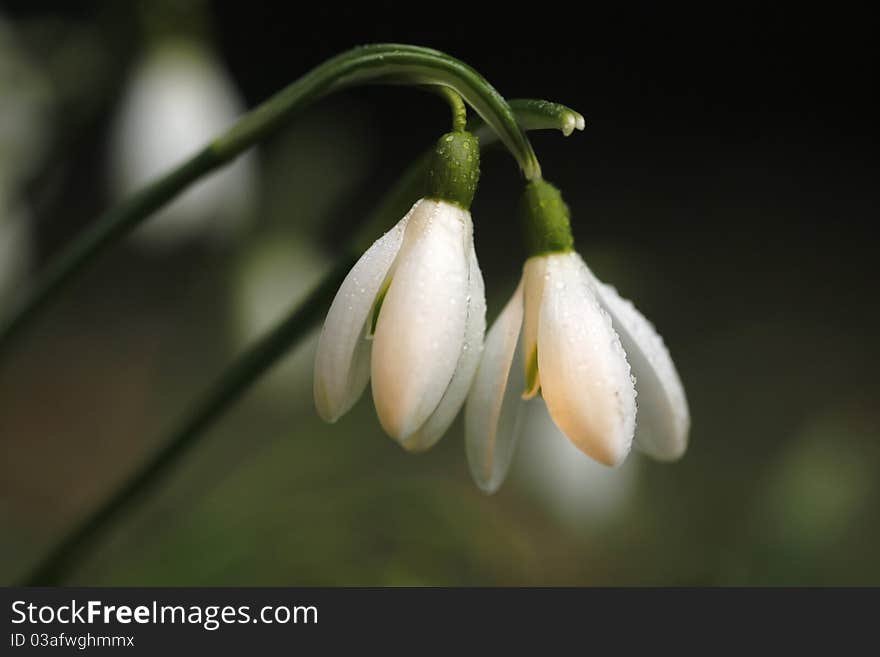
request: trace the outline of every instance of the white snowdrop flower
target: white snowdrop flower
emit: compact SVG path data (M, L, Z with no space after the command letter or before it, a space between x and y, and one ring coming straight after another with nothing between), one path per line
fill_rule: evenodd
M685 451L689 424L689 414L683 387L663 341L649 322L611 287L599 282L573 248L567 209L557 189L542 180L528 184L524 198L524 212L530 252L517 290L487 335L484 354L469 395L465 416L467 456L474 480L486 492L495 492L506 475L519 434L523 429L523 400L541 395L556 426L584 453L606 466L617 466L626 458L634 441L643 452L662 460L677 460ZM636 422L636 387L640 401L638 428Z
M121 199L138 190L197 152L234 122L245 109L243 100L222 65L211 51L192 41L168 40L152 48L135 67L124 95L111 140L111 183L114 197ZM244 156L193 185L136 231L133 237L136 243L148 248L163 249L197 237L207 237L220 241L228 240L242 229L252 204L255 185L255 169L253 156Z
M445 433L463 404L479 360L485 328L485 297L483 280L474 249L472 220L469 210L478 177L479 148L476 139L466 131L446 134L437 142L428 178L428 192L399 223L369 248L344 280L329 310L319 341L315 364L314 393L318 413L332 423L351 408L371 380L376 412L385 431L409 451L427 450Z

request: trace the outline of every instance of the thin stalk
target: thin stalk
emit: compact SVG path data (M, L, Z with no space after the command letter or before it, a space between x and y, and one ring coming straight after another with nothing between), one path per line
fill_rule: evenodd
M47 269L32 293L0 327L0 355L13 339L61 289L88 264L196 180L227 163L274 132L296 113L328 94L354 85L386 82L399 84L444 86L450 88L473 107L479 116L494 129L516 159L527 179L540 178L540 167L532 148L503 97L477 72L462 62L438 51L414 46L394 44L379 44L352 49L323 63L238 120L234 126L191 158L102 216Z
M454 132L460 132L465 130L467 125L467 113L466 106L461 97L454 91L448 87L436 87L449 104L452 116L452 125L451 130Z

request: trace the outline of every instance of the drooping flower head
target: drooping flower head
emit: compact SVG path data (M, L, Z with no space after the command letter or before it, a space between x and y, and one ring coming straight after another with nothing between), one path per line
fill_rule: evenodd
M541 395L557 428L583 452L604 465L618 466L627 456L633 443L642 451L661 460L679 459L686 448L689 414L683 387L665 345L650 323L611 287L599 281L574 249L568 210L557 188L539 179L528 184L523 197L522 208L526 238L531 257L526 261L519 286L487 335L483 358L470 393L465 416L467 456L474 479L484 491L495 492L504 479L523 425L524 400Z
M376 411L384 430L410 452L430 448L444 434L462 406L478 364L485 330L485 297L483 281L474 248L470 208L479 175L479 146L475 137L461 130L443 135L433 150L425 197L416 202L408 214L364 253L342 284L327 315L319 341L315 367L314 394L319 415L333 423L353 406L371 380Z

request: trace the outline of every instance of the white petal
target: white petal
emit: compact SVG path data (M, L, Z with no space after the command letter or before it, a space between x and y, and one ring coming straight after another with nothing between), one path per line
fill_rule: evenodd
M483 347L486 322L485 318L486 308L484 281L473 246L471 246L469 262L469 283L467 324L464 343L456 371L439 405L421 428L404 441L403 446L409 451L423 451L434 445L445 433L455 418L466 398L478 366Z
M638 392L638 411L635 444L638 449L655 458L662 460L675 460L682 456L687 446L690 417L684 389L673 362L661 336L657 333L653 326L634 306L631 302L621 297L613 287L595 280L600 302L611 316L614 327L619 335L636 380L636 388Z
M319 415L326 421L333 422L350 409L363 392L369 379L371 342L367 338L373 305L400 248L408 220L418 203L403 219L370 247L358 261L346 277L335 297L324 323L316 354L314 380L314 398Z
M553 420L577 447L596 460L607 465L618 465L624 460L630 449L634 433L636 409L634 388L625 354L608 313L599 305L591 275L578 254L568 253L547 256L547 278L540 312L538 332L538 360L543 395Z
M537 395L541 385L537 359L538 339L538 327L540 310L546 279L547 258L543 256L536 256L528 259L524 267L523 282L524 308L522 351L523 355L522 365L525 375L525 388L523 392L523 399L531 399Z
M499 488L507 474L514 452L519 433L524 423L522 417L526 404L522 399L522 349L520 340L523 316L523 286L521 282L516 291L489 331L480 363L469 394L465 410L465 432L466 452L471 473L476 483L484 492L493 493Z
M438 406L455 372L464 343L468 309L468 269L471 222L469 213L454 205L441 201L423 200L412 212L395 266L394 274L380 310L375 332L371 362L373 397L380 422L388 434L399 441L404 440L421 427Z

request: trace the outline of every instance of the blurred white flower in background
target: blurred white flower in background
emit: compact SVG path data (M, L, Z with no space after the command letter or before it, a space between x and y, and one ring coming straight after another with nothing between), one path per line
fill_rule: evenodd
M612 469L584 456L580 450L556 427L545 404L539 398L525 402L529 407L523 418L525 425L512 469L512 477L521 482L544 504L555 518L572 529L578 530L618 516L632 498L635 488L639 464L637 459L627 459L620 467Z
M238 270L234 288L234 326L236 341L243 345L251 344L267 333L310 293L329 269L330 262L314 244L299 239L260 239L249 247ZM318 335L317 328L309 338L298 343L273 369L266 378L273 395L283 396L286 405L301 399L304 406L311 404L312 366Z
M139 189L195 153L232 124L245 110L244 102L222 64L211 51L196 42L175 39L161 42L152 48L134 68L124 95L112 136L110 159L110 180L114 197L118 201ZM255 193L255 163L252 155L245 155L195 184L151 218L134 233L135 242L148 248L165 249L179 243L202 237L223 243L241 233L252 209Z

